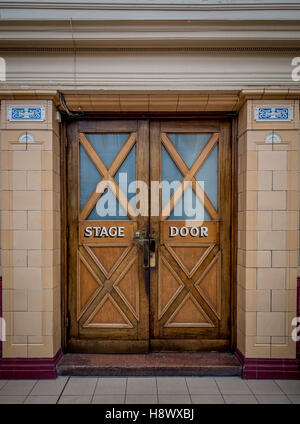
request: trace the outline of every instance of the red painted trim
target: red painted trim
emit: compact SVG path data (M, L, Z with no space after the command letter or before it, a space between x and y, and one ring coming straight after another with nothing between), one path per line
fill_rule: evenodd
M242 366L242 378L247 379L300 379L300 363L299 359L272 359L250 358L245 358L243 354L237 349L235 353L237 359L241 362Z
M297 316L300 317L300 277L298 277L297 280ZM300 361L300 339L297 343L297 357Z
M57 376L56 365L62 356L61 348L53 358L0 358L0 379L55 379Z

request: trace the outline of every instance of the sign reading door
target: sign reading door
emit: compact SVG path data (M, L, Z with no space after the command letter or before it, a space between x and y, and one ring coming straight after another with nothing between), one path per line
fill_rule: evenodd
M90 121L72 122L68 128L68 224L69 228L68 303L70 319L69 352L133 352L220 349L229 349L230 292L231 156L228 123L220 121L173 121L122 120Z

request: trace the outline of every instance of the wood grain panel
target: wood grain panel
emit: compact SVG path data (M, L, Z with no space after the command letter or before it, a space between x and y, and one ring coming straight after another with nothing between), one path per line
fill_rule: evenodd
M208 266L195 284L196 287L209 306L210 306L219 319L221 319L221 297L222 299L221 290L221 256L220 251L214 258Z
M114 284L115 289L122 298L127 305L131 310L137 320L139 320L139 299L140 295L138 275L138 262L135 256L120 275Z
M184 299L171 316L165 325L165 327L213 327L214 325L200 305L193 296L189 293Z
M207 133L216 132L220 131L220 126L218 121L193 120L170 120L166 121L160 121L160 128L161 132L180 133Z
M78 275L78 289L77 298L78 302L77 309L78 320L89 305L102 289L103 285L99 277L95 273L86 260L79 253L78 258L78 268L79 266Z
M176 273L163 256L161 256L159 264L159 270L158 293L158 318L160 319L164 313L183 288L184 284Z
M107 279L109 279L130 250L131 244L120 245L111 243L104 245L84 245L84 247L88 253L94 260L104 274Z
M214 248L215 244L204 244L198 245L194 243L181 243L165 243L165 246L189 278L191 278L205 259L209 254L213 248Z
M88 319L84 324L83 327L109 328L132 328L133 326L122 310L118 305L110 294L106 294L103 299Z

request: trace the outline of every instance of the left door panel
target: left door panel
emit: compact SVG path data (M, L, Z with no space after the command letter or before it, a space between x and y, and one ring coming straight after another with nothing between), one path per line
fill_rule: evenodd
M134 241L134 230L139 230L148 234L149 221L147 216L136 215L136 180L149 183L149 133L149 126L146 120L122 120L84 121L70 122L67 133L67 149L68 185L67 190L68 224L68 288L69 334L68 348L70 352L110 353L133 352L147 352L149 344L149 329L148 270L143 268L143 251Z

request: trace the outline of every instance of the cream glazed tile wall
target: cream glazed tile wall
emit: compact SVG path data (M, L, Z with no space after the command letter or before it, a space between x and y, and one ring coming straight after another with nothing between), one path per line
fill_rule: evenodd
M267 101L247 100L239 114L238 167L238 206L239 210L238 227L238 315L241 319L237 319L238 347L245 356L251 358L296 358L296 343L291 340L291 320L296 314L296 281L298 266L299 232L299 154L300 149L299 100L282 101ZM254 117L254 108L260 105L285 105L294 107L294 119L290 122L255 122ZM280 135L282 142L278 144L264 144L265 136L274 130Z
M53 357L60 346L60 179L60 153L59 126L55 119L55 108L51 100L2 101L1 110L1 233L3 290L3 312L7 320L8 338L3 344L3 357ZM28 105L43 105L46 110L46 120L42 122L8 122L6 113L8 106L17 104ZM27 130L34 136L35 142L26 144L18 142L19 136Z

